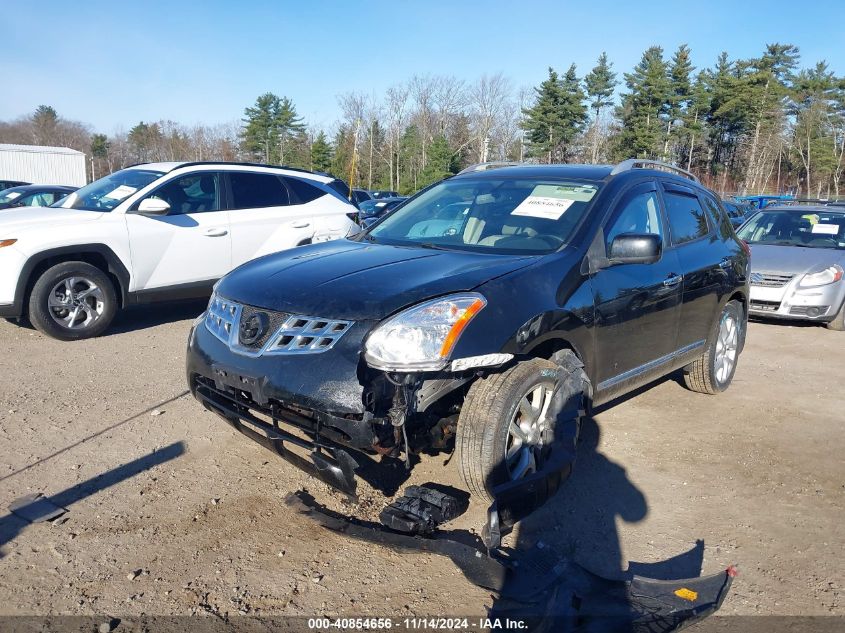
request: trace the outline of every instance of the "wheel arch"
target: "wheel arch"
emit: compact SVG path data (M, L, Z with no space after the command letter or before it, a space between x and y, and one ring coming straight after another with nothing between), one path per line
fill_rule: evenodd
M127 306L130 274L121 260L107 245L97 243L49 249L38 253L30 257L25 263L18 281L15 296L15 304L21 306L21 310L25 311L26 302L35 283L40 276L51 267L57 264L70 261L82 261L100 268L112 281L121 299L121 307Z

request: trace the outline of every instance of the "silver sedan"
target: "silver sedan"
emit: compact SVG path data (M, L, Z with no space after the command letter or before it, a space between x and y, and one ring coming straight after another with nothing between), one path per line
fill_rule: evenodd
M750 314L758 316L807 320L823 322L831 329L845 330L845 281L843 277L845 266L845 209L819 206L791 206L787 207L769 207L754 214L738 231L738 236L751 246L751 271Z

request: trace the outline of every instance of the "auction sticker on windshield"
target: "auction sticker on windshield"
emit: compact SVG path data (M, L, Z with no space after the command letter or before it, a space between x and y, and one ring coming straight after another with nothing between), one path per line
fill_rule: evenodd
M102 197L112 199L121 200L127 197L137 191L137 188L125 185L121 185L116 188Z
M834 235L838 234L839 228L839 224L827 224L819 223L813 225L812 229L812 233L817 234L827 234Z
M595 193L596 189L588 186L554 185L536 185L532 192L512 211L510 215L541 218L552 220L559 220L566 211L576 202L588 202Z

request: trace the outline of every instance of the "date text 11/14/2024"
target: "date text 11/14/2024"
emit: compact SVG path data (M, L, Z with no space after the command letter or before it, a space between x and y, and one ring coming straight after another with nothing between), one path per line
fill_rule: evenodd
M467 618L407 617L402 619L382 618L309 618L308 623L309 630L318 631L371 631L375 630L434 631L519 631L528 629L527 623L519 619L478 617Z

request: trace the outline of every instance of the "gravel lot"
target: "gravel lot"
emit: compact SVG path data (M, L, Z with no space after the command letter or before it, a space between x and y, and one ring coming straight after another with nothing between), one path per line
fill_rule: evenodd
M196 303L124 313L108 337L71 344L49 340L33 330L0 323L0 614L179 614L416 615L479 614L492 602L488 593L470 584L448 559L422 553L401 555L323 531L282 504L285 495L304 486L321 501L341 509L341 498L235 432L185 394L184 346L191 321L204 307ZM594 571L617 576L632 572L666 578L716 572L735 562L741 569L722 614L845 615L843 601L845 534L845 464L842 454L845 408L843 335L823 328L754 323L732 388L718 398L691 393L670 378L597 414L587 425L575 473L559 494L523 526L517 538L525 544L539 536ZM6 510L12 499L35 492L56 496L70 511L56 522L28 525ZM428 458L415 470L410 484L443 477L442 458ZM458 527L481 526L484 509L474 507L456 522ZM368 493L360 511L373 514L385 501Z

